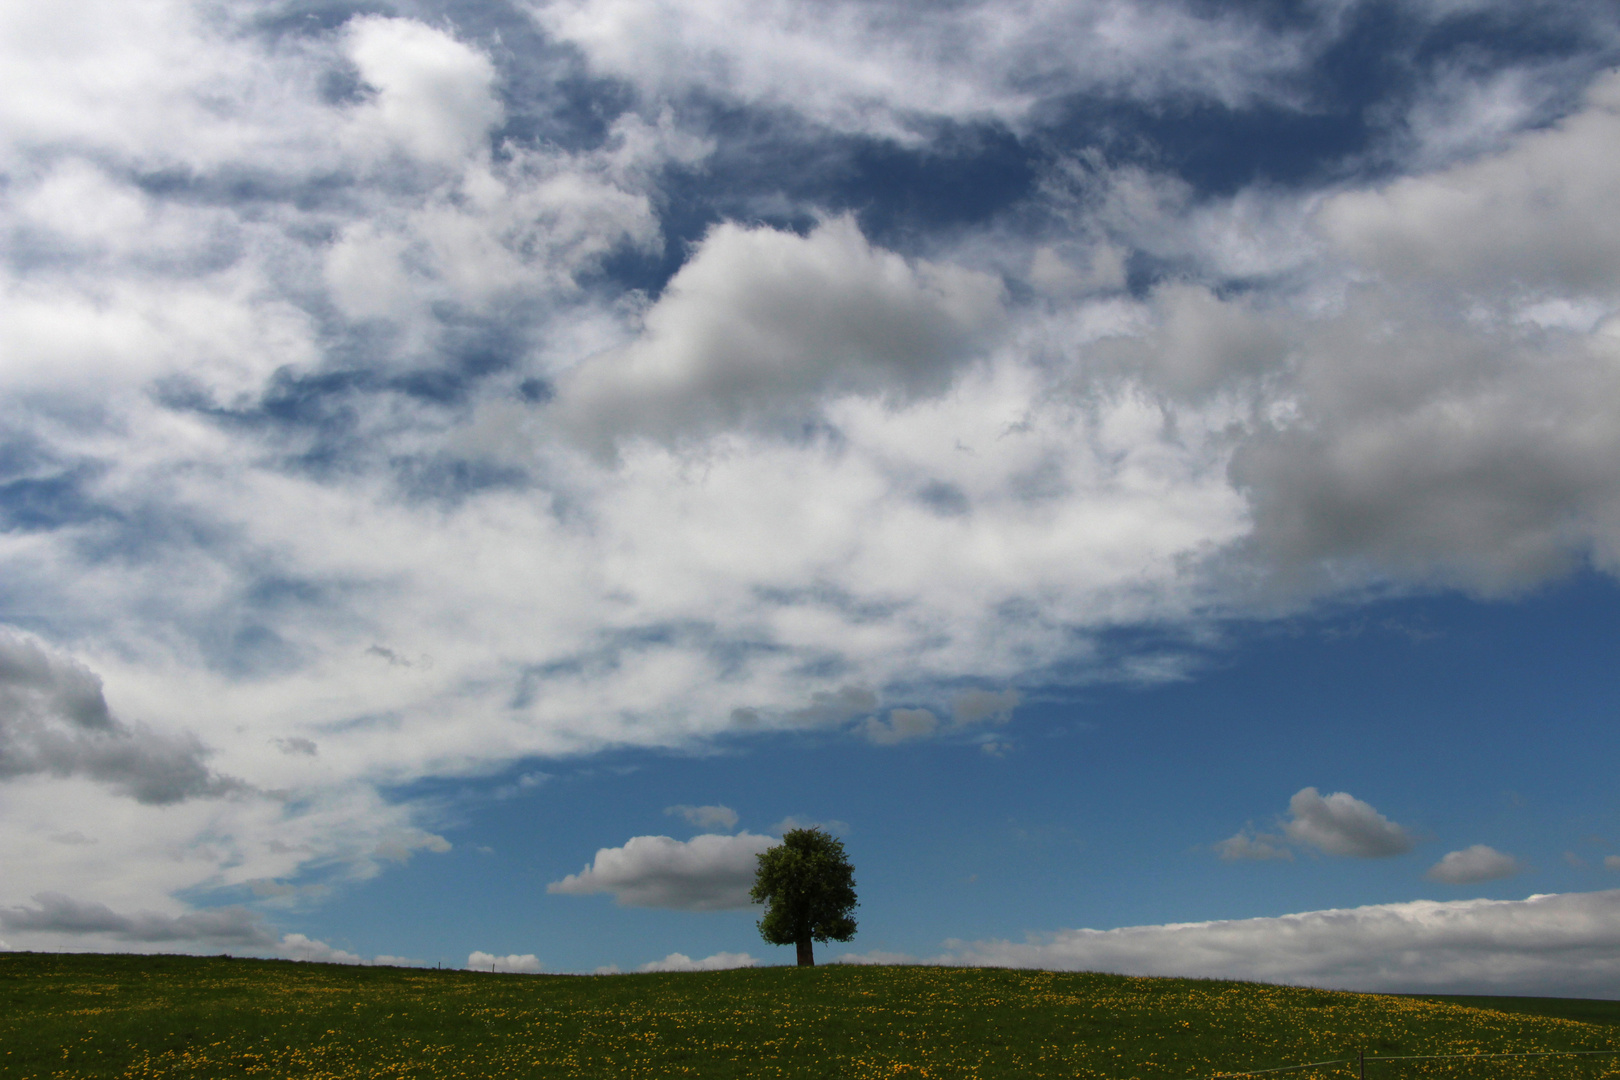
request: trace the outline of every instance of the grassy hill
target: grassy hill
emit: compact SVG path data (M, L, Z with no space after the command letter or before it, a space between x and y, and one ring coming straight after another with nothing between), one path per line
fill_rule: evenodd
M1185 1078L1348 1057L1365 1048L1368 1078L1620 1078L1620 1057L1504 1058L1435 1062L1370 1060L1391 1055L1620 1049L1620 1006L1603 1002L1547 1002L1601 1024L1522 1011L1536 999L1466 999L1469 1003L1514 1002L1520 1011L1483 1010L1455 1000L1351 994L1240 983L1007 970L838 966L588 977L500 975L215 958L0 953L0 1077L443 1077L650 1077ZM1342 1065L1281 1074L1286 1077L1355 1076Z

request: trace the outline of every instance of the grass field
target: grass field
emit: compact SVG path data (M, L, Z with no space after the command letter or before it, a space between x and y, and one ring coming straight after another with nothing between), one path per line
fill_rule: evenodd
M610 976L529 976L233 959L0 953L0 1077L650 1077L1181 1078L1347 1057L1366 1049L1368 1078L1620 1078L1620 1057L1378 1062L1389 1055L1620 1049L1620 1006L1605 1002L1544 1002L1581 1018L1529 1014L1537 999L1434 999L1349 994L1251 984L1007 970L838 966ZM1286 1077L1353 1076L1343 1065L1282 1074ZM1480 1002L1506 1005L1512 1012L1469 1007Z

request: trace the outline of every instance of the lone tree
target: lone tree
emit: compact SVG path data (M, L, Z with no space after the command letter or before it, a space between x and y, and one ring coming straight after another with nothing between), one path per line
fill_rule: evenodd
M750 893L752 901L769 905L757 925L765 942L778 945L796 944L798 966L814 966L813 941L849 941L857 931L852 912L857 905L852 868L841 842L819 828L787 830L780 843L759 854L755 882Z

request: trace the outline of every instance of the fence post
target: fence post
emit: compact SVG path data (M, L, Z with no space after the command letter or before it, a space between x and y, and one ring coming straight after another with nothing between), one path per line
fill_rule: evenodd
M1358 1061L1360 1080L1365 1080L1365 1052L1364 1047L1358 1049Z

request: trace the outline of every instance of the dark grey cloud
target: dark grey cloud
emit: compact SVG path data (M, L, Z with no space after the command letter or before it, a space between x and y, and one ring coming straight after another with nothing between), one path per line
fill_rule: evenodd
M0 780L30 775L81 776L103 783L143 803L161 805L196 797L216 797L246 788L239 780L214 774L204 762L208 752L196 735L163 733L141 724L124 724L109 712L98 677L78 662L52 652L35 639L0 628Z
M261 948L275 945L279 937L265 926L258 914L239 906L211 909L174 916L143 912L132 915L120 914L103 904L78 901L60 893L46 892L33 896L33 907L22 906L0 909L0 926L12 932L36 932L75 935L105 935L122 942L145 944L176 942Z

